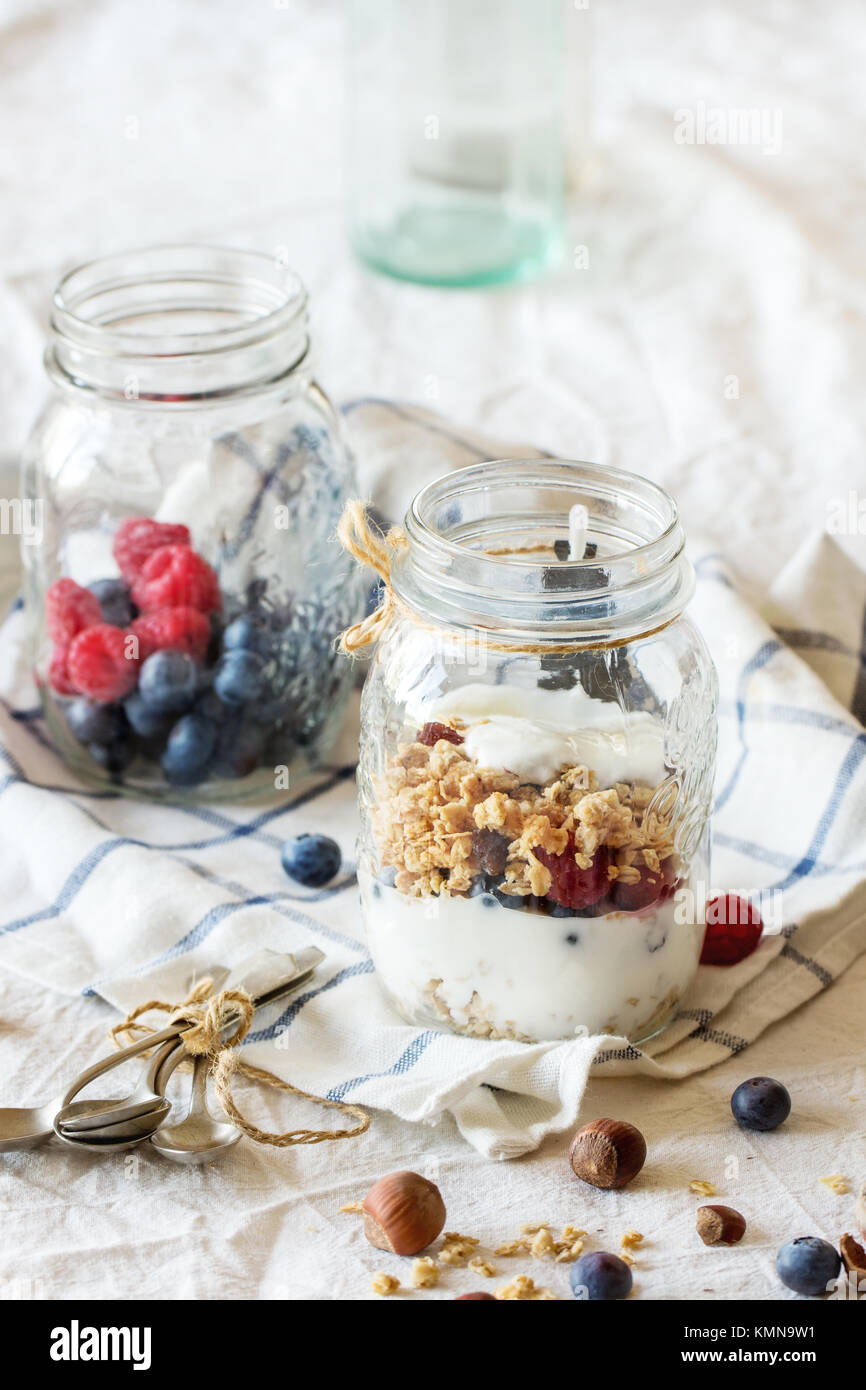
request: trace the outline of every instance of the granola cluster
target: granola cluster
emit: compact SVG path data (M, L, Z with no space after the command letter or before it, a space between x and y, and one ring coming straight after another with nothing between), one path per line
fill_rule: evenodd
M608 878L628 884L639 882L641 866L657 874L663 861L674 853L670 821L650 807L657 788L624 782L600 791L593 772L585 766L570 767L542 787L521 783L518 776L503 769L478 769L460 745L443 736L430 745L419 740L402 745L378 784L374 829L383 866L394 867L396 889L410 896L465 894L478 873L505 874L500 891L514 896L546 896L552 884L551 871L535 854L561 855L571 848L578 868L588 869L602 845L609 852Z

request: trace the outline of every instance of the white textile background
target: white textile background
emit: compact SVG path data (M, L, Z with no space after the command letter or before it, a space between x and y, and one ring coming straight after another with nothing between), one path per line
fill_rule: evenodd
M859 4L660 3L649 8L628 0L592 5L597 143L591 187L574 201L570 242L590 253L548 283L493 293L437 293L372 277L351 261L344 244L339 184L340 94L338 6L331 0L291 0L286 6L155 0L143 11L129 0L81 0L61 7L10 0L0 10L0 412L3 459L13 460L43 391L39 356L47 296L61 269L82 258L124 246L190 237L284 251L309 284L321 378L337 400L374 396L432 404L449 418L572 457L594 458L649 473L679 496L687 526L706 535L774 625L814 627L797 581L805 549L819 552L828 509L864 483L863 86L866 29ZM626 1115L647 1133L654 1159L639 1187L620 1195L577 1191L555 1137L529 1158L496 1166L469 1150L447 1120L432 1129L382 1118L356 1147L263 1154L248 1145L205 1172L174 1170L147 1155L99 1166L49 1151L2 1161L4 1220L0 1291L17 1296L367 1297L371 1272L387 1264L336 1209L390 1167L414 1167L437 1179L448 1197L449 1225L496 1243L525 1220L575 1221L611 1244L627 1226L646 1234L637 1283L641 1298L778 1298L772 1255L793 1234L839 1235L849 1209L817 1180L830 1171L865 1176L862 958L827 992L763 1035L747 1053L748 1073L780 1074L794 1094L796 1114L782 1132L759 1144L731 1129L726 1099L744 1072L739 1058L677 1084L625 1077L590 1080L583 1113ZM83 1052L96 1053L112 1011L0 972L0 1039L9 1101L50 1095ZM782 147L676 144L674 111L698 106L781 111ZM687 1184L693 1176L717 1181L722 1199L751 1210L750 1239L736 1254L698 1247ZM816 650L813 667L847 708L857 693L850 660L834 650ZM471 1281L456 1273L429 1297L448 1297ZM837 542L856 561L863 540L848 528ZM1 563L12 587L15 558L4 543ZM850 632L848 650L862 651L862 632ZM739 1177L727 1176L727 1156L739 1159ZM366 478L376 470L359 439Z

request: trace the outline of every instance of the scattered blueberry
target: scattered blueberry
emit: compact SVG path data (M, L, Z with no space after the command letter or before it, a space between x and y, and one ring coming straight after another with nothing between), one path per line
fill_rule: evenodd
M193 659L188 653L172 650L161 650L154 653L142 663L139 680L139 692L143 700L155 710L163 712L185 710L190 706L196 694L197 668Z
M633 1279L630 1267L618 1256L605 1252L590 1252L579 1259L572 1267L570 1273L570 1283L574 1297L590 1301L611 1301L625 1299L631 1290Z
M80 743L105 745L111 742L123 732L124 723L122 713L116 705L94 702L81 695L67 706L65 713L68 726L73 735Z
M329 837L319 834L304 834L288 839L283 845L281 858L283 867L287 875L307 887L315 888L325 885L337 874L341 863L341 851L336 842Z
M749 1130L766 1131L775 1129L787 1119L791 1109L791 1098L786 1088L779 1082L767 1077L755 1077L741 1083L735 1090L731 1098L731 1107L734 1117L741 1126Z
M88 587L100 603L103 621L114 626L127 627L137 615L137 610L132 601L128 585L121 578L107 578L95 582Z
M193 785L202 780L216 743L217 731L213 723L201 715L193 713L182 716L175 724L171 731L161 761L162 768L169 782L175 785Z
M782 1283L797 1293L812 1296L823 1294L839 1275L842 1261L839 1252L827 1241L817 1237L800 1237L789 1242L780 1249L777 1256L776 1269Z
M264 685L264 661L257 653L241 648L236 648L225 653L219 663L214 680L214 689L221 700L230 705L241 705L256 699L262 692Z

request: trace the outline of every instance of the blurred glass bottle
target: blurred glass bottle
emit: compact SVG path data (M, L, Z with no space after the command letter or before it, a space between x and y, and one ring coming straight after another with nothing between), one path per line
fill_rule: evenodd
M479 285L525 279L558 260L562 247L565 155L565 30L563 0L348 0L350 76L348 115L349 210L352 241L359 256L373 267L402 278L440 285Z

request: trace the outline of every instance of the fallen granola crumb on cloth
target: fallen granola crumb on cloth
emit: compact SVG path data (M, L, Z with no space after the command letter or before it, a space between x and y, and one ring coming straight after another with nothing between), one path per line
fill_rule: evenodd
M714 1184L703 1180L692 1180L689 1184L689 1189L693 1194L701 1196L709 1196L716 1195L717 1190Z
M502 1301L560 1301L558 1295L546 1288L536 1286L533 1280L527 1276L518 1275L510 1283L503 1286L495 1291L495 1298Z
M430 1257L423 1257L414 1260L412 1268L411 1282L414 1287L419 1288L433 1287L439 1282L440 1272L435 1260Z
M819 1179L820 1183L826 1186L837 1195L845 1195L851 1191L850 1185L846 1177L840 1174L833 1174Z
M372 1283L372 1289L376 1294L384 1297L393 1294L400 1286L399 1280L383 1272L379 1272L374 1277Z

